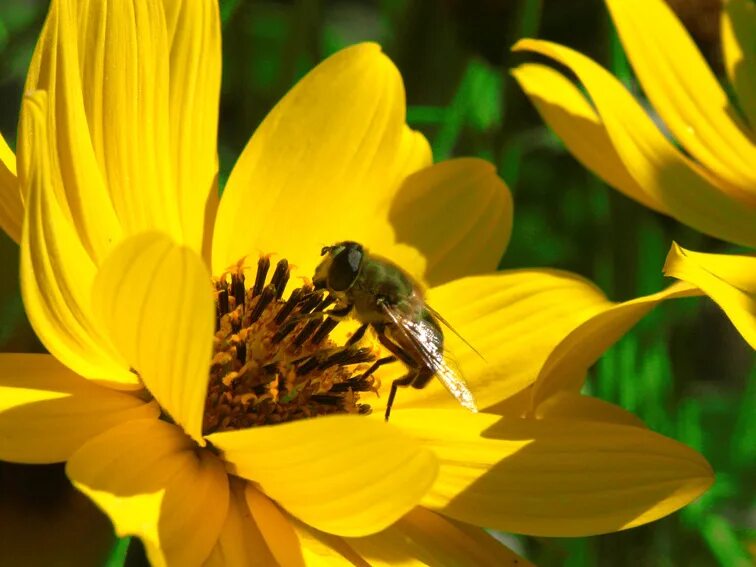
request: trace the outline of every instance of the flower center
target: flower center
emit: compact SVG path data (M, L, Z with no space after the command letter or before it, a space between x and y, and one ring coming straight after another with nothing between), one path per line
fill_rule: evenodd
M291 273L286 259L279 260L267 284L270 258L264 255L259 261L254 285L247 287L241 265L214 281L216 292L216 329L208 390L205 406L203 434L277 423L336 413L370 413L370 405L359 402L360 393L370 391L377 393L378 386L372 374L374 367L364 364L376 360L375 352L370 348L338 345L328 336L338 323L321 312L333 302L333 298L307 284L293 290L286 300L282 298Z

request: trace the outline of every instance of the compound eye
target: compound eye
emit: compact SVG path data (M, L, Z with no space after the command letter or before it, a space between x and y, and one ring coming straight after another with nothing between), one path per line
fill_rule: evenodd
M329 287L334 291L344 291L350 288L359 274L363 255L362 250L357 248L345 248L335 255L329 270L328 283Z
M331 249L331 247L329 246L325 246L321 248L320 255L323 256L327 254Z

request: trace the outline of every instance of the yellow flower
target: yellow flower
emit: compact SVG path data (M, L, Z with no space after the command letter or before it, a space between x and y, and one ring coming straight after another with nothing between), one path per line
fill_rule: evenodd
M545 41L525 39L515 45L514 50L537 52L569 68L586 89L590 100L563 74L545 65L529 63L520 66L512 72L545 120L580 161L613 187L644 205L711 236L751 248L756 247L756 41L756 7L751 0L725 0L721 26L726 69L739 104L739 109L731 102L686 31L663 0L605 0L627 54L644 91L657 114L683 150L678 149L617 79L585 56L566 47ZM727 255L690 252L674 244L665 265L665 274L692 283L719 304L748 343L756 349L756 257L750 255Z
M658 301L689 292L684 285L618 305L580 277L547 269L492 273L508 241L512 214L510 194L489 164L470 158L433 165L426 139L406 126L403 87L397 70L375 45L358 45L337 53L308 74L267 116L240 157L218 205L216 135L220 71L220 29L216 2L85 2L54 0L30 69L19 135L18 177L13 153L4 148L1 207L3 227L21 243L22 296L31 324L51 354L0 356L0 459L31 463L67 462L68 477L110 516L118 533L140 536L153 564L256 564L446 562L504 565L524 561L492 539L483 527L539 535L585 535L633 527L670 513L700 495L713 482L710 467L695 451L650 431L622 409L578 394L587 369L604 350ZM284 295L287 266L265 279L266 253L289 259L299 276L311 276L321 245L348 238L390 257L430 286L427 298L488 358L486 365L447 336L483 412L474 415L458 407L439 384L400 393L389 425L381 418L387 385L361 378L354 359L296 372L341 350L337 332L322 339L330 351L282 331L287 319L276 320L288 303L303 311L305 289ZM262 253L256 284L244 284L242 258ZM299 394L297 376L304 376L312 403L293 406ZM328 402L343 410L340 415L288 420L331 411ZM287 422L246 428L251 414L262 423Z

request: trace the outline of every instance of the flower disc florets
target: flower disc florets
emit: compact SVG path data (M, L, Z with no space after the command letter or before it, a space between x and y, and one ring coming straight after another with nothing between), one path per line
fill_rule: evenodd
M307 284L292 291L286 300L282 298L291 273L286 259L279 260L267 286L266 281L270 266L270 257L264 256L259 259L255 283L247 289L241 265L214 281L216 292L216 330L202 433L207 434L336 413L370 413L370 405L359 402L360 392L378 391L373 374L374 368L364 365L376 359L373 349L353 345L339 346L328 336L339 322L321 314L333 301L331 297Z

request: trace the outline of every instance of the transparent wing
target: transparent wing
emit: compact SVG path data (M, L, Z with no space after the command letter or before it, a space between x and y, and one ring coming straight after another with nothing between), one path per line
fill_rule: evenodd
M468 341L436 310L426 303L424 305L425 309L431 313L431 315L451 331L479 357L485 362L486 360L480 352Z
M414 346L427 366L433 369L436 376L446 388L457 400L462 406L473 412L478 411L474 397L461 375L448 364L444 357L442 340L432 325L424 320L416 321L408 317L400 310L382 303L382 309L394 324L395 328Z

